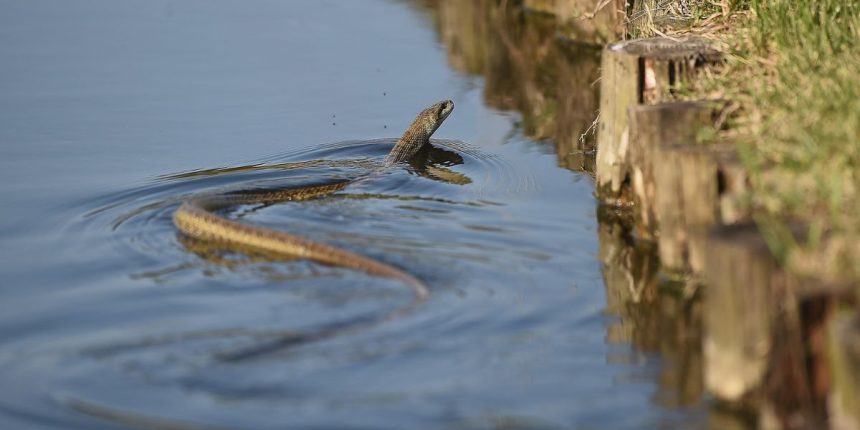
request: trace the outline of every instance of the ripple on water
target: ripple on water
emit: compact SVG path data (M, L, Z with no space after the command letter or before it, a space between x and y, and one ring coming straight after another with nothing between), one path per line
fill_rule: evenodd
M67 369L59 376L57 402L72 410L137 426L181 426L166 416L188 417L193 421L231 423L231 413L212 416L213 404L238 401L245 410L269 410L272 401L303 410L378 401L391 402L411 391L410 382L378 380L381 365L407 368L411 360L425 361L458 345L417 341L414 333L443 334L452 327L468 327L477 338L496 329L482 326L481 312L461 310L470 303L461 297L502 284L515 282L520 267L550 258L552 248L540 249L519 233L524 225L505 218L506 198L534 189L533 179L499 157L481 152L461 142L437 140L424 162L381 171L382 161L395 139L335 143L272 156L246 164L163 175L139 187L120 190L62 208L68 219L75 219L64 230L105 240L120 259L136 266L130 273L134 289L94 289L95 306L134 302L133 309L117 309L117 324L44 347L57 362L43 367ZM362 178L342 191L323 199L270 206L245 206L231 210L228 216L336 245L391 263L429 282L434 294L427 310L370 330L319 342L303 343L244 361L227 363L218 360L219 355L335 324L349 324L381 314L408 301L408 290L392 281L303 261L273 262L261 256L225 252L177 235L170 217L182 199L199 194L263 188L292 187L348 178ZM199 404L187 405L188 394L202 395ZM456 292L456 302L440 291ZM462 287L463 281L471 283L470 293ZM416 400L408 396L394 403ZM329 386L319 381L340 381ZM374 383L381 388L367 392Z

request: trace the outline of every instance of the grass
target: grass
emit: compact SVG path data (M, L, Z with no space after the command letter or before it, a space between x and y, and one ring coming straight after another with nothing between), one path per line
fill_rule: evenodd
M717 96L736 101L740 106L727 134L739 144L742 158L751 175L752 189L750 199L757 221L776 254L796 272L832 279L860 279L860 121L860 3L855 0L757 0L739 1L687 0L684 4L695 3L688 10L695 30L717 40L728 53L726 65L716 73L706 75L696 89L699 96ZM788 232L786 220L800 220L809 225L809 238L797 243Z
M755 22L753 55L769 53L774 65L768 69L770 85L748 86L747 93L751 100L760 100L760 125L751 130L751 137L760 141L748 140L746 157L753 172L759 203L770 220L775 220L783 213L809 220L814 233L806 245L797 249L790 261L800 270L810 272L822 270L836 276L842 275L860 278L860 172L860 51L860 5L854 0L784 1L759 0L750 5L759 17ZM830 238L825 243L818 240L820 231L827 231Z

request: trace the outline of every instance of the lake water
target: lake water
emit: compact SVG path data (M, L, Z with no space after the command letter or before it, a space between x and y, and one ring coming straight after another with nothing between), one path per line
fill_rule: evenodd
M702 428L715 418L702 404L696 303L661 291L652 250L635 243L610 211L597 210L586 155L573 144L595 116L597 51L571 42L548 73L533 74L512 47L540 30L511 24L482 27L480 16L461 30L450 25L474 9L451 10L451 2L389 1L183 1L0 1L0 251L0 341L0 428ZM178 235L170 216L180 200L192 194L249 188L291 186L358 175L379 163L420 109L449 97L457 107L435 136L436 152L428 165L400 166L325 199L237 209L229 216L333 244L405 269L430 285L430 300L412 313L369 329L230 361L217 359L225 353L254 348L282 335L384 314L410 301L409 291L397 282L304 261L279 261L216 250ZM506 55L464 42L469 28L493 40L499 28L513 28Z

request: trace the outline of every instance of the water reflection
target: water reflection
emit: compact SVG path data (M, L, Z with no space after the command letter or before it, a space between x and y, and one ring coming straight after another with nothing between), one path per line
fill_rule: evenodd
M635 240L631 233L630 222L612 208L602 206L598 209L600 253L607 293L607 313L618 317L618 321L608 327L607 338L609 342L630 344L638 351L646 353L659 353L663 363L657 379L658 391L654 399L657 404L668 407L692 406L700 402L703 392L701 337L701 304L696 296L697 288L693 284L687 285L660 279L656 243Z
M464 2L456 0L436 0L428 2L439 36L445 47L449 64L460 72L484 76L485 81L484 102L495 109L517 111L523 116L518 125L524 135L535 140L554 143L559 165L573 170L591 172L594 160L590 153L594 146L590 131L598 106L599 47L565 39L557 34L555 19L547 15L531 13L509 2L488 0ZM655 243L637 241L631 229L632 219L609 208L598 207L599 254L607 295L606 312L618 319L607 328L608 343L632 346L633 351L610 356L609 360L632 360L638 357L659 357L658 370L648 376L657 388L652 400L655 404L668 408L694 408L701 405L704 393L701 342L701 306L696 285L668 281L662 278ZM720 421L720 413L711 411L711 419Z
M438 34L445 47L449 64L462 73L484 76L484 101L488 106L501 110L515 110L523 115L518 127L526 137L534 140L549 141L555 145L559 165L577 171L592 171L592 158L587 153L593 149L593 135L588 132L595 119L598 106L599 47L562 38L558 35L555 20L547 15L529 12L508 2L485 0L464 2L455 0L435 0L424 3L430 7Z

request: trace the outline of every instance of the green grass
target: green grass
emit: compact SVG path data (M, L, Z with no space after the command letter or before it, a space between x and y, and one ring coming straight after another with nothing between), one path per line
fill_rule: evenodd
M723 88L726 97L737 101L743 106L735 123L734 137L739 142L743 159L750 171L753 188L751 198L757 214L756 219L768 235L773 248L796 270L824 277L860 279L860 126L860 3L855 0L751 0L732 6L747 12L746 18L724 37L730 46L727 67L704 86L709 89ZM799 219L811 225L811 238L805 243L794 243L781 227L786 219Z

